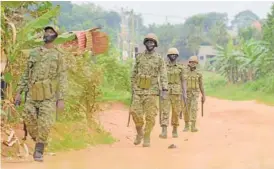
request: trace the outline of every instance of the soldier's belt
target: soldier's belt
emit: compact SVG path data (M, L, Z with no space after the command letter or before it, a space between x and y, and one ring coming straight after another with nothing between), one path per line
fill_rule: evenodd
M143 75L139 75L137 80L137 84L139 88L144 89L149 89L151 86L152 80L151 76Z
M40 101L48 99L50 99L54 96L56 92L56 88L57 84L56 81L52 81L48 79L49 80L40 81L36 82L31 86L30 91L30 95L32 99L32 100L36 101Z

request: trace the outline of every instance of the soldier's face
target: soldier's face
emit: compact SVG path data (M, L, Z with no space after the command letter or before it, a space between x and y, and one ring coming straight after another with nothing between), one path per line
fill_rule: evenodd
M152 51L155 47L156 45L154 41L152 40L147 40L145 43L146 48L148 51Z
M179 56L175 54L172 54L168 55L169 60L172 62L174 62L178 57Z
M45 34L43 35L48 36L52 36L56 34L52 29L46 29Z
M193 71L196 67L197 63L192 61L190 61L188 65Z
M46 29L43 39L45 43L49 43L53 42L56 38L57 36L56 32L55 32L51 29Z

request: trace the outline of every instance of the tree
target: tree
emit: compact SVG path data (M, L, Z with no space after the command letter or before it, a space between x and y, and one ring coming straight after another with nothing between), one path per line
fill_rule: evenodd
M260 32L255 28L250 26L250 27L243 28L239 29L239 37L242 38L247 41L251 39L261 40L262 39L262 35L261 32Z
M205 16L203 15L196 15L186 20L184 30L185 31L187 32L186 43L187 48L195 55L196 55L200 45L203 40L205 35L204 34L204 20Z
M237 58L237 57L239 53L233 44L232 38L231 40L230 38L228 44L224 47L217 45L217 53L216 57L215 57L211 60L214 61L214 66L218 72L227 78L230 83L236 83L238 80L238 74L239 62Z
M204 14L204 28L205 32L209 32L212 28L216 27L216 25L223 25L225 26L228 21L228 17L227 13L219 13L215 12L212 12Z
M234 27L241 28L245 28L251 26L251 24L255 21L259 20L259 18L256 14L249 10L245 10L245 11L240 12L237 14L232 22L232 26Z
M23 69L28 55L28 49L37 46L36 40L41 37L41 32L45 26L54 21L59 13L59 6L52 8L51 4L47 2L35 2L31 1L25 2L15 2L9 1L7 2L2 2L1 7L1 54L4 54L8 59L7 63L6 68L3 73L5 81L8 85L7 89L5 93L5 98L3 108L9 114L12 112L16 112L12 104L14 93L15 88L14 84L16 84ZM17 119L14 116L13 119Z
M264 25L263 26L263 40L267 42L268 44L267 46L269 50L267 59L264 66L265 66L265 71L269 73L273 73L274 71L273 64L274 66L274 47L273 49L274 43L274 4L273 2L270 13L268 13L266 21Z
M226 44L228 41L228 37L227 28L223 21L217 21L211 28L208 33L207 36L207 41L210 42L211 45L216 46L218 44L222 46Z

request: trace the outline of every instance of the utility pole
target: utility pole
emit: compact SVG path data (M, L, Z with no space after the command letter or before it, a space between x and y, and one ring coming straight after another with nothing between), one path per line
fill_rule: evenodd
M123 60L125 50L125 46L124 43L126 39L125 38L125 32L126 34L125 29L125 15L124 10L125 9L121 8L121 15L120 13L121 19L121 23L120 27L121 25L121 29L120 38L121 36L120 44L121 48L120 49L122 50L121 55L121 60Z
M135 31L134 27L135 29L134 24L134 14L132 9L131 14L131 22L132 20L131 25L131 53L130 54L132 58L134 58L135 44Z
M134 39L138 41L137 42L135 45L135 47L139 47L138 43L139 45L139 16L136 20L136 39Z

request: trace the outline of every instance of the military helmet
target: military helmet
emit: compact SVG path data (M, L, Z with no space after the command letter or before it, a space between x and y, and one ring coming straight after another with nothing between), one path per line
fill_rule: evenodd
M47 25L44 29L45 32L47 29L52 29L57 35L58 37L59 29L57 26L49 25L48 27Z
M143 41L144 45L147 40L152 40L156 43L156 47L158 47L158 40L157 36L153 33L149 33L149 35L148 33L144 39L144 43Z
M190 61L195 62L198 64L199 62L198 61L198 57L196 56L192 56L189 58L189 62L192 62Z
M174 54L179 55L179 50L178 52L177 48L169 48L168 53L167 51L167 55Z

